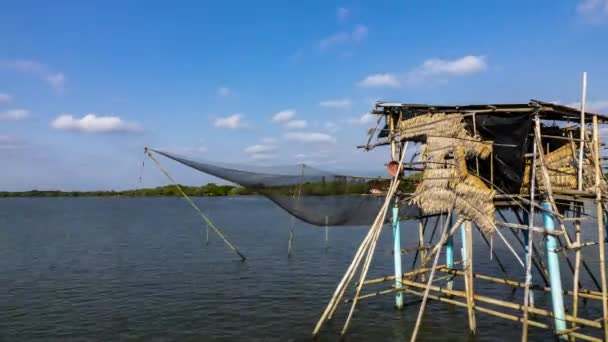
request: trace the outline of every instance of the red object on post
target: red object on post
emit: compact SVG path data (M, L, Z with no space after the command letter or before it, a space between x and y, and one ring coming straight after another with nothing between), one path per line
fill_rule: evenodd
M396 174L399 168L399 162L395 161L392 161L387 164L388 171L390 175L394 177ZM403 173L403 170L402 171Z

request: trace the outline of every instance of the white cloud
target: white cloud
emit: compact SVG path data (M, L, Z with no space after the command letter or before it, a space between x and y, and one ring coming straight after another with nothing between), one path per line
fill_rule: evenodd
M468 55L463 57L452 60L447 60L435 58L426 60L418 69L417 71L425 75L464 75L476 73L483 71L487 69L487 65L485 56L480 56Z
M336 14L338 19L340 22L344 22L349 18L351 14L351 10L347 8L343 7L339 7L337 10Z
M275 122L287 122L293 119L296 114L296 111L291 109L287 109L279 112L274 115L272 119Z
M24 109L11 109L13 110L8 110L1 112L0 113L0 121L17 121L26 119L30 116L30 112L28 110Z
M252 145L245 148L244 152L248 154L262 154L276 151L279 148L275 145L267 144L255 144L257 145Z
M337 109L347 109L351 107L352 103L350 99L346 98L342 99L335 99L323 101L322 100L319 104L321 107Z
M214 126L220 128L225 128L234 129L246 127L247 125L244 123L242 114L234 114L229 116L217 118L214 123Z
M4 93L0 93L0 104L2 104L9 103L13 98L10 94Z
M99 116L95 114L88 114L79 119L70 114L62 114L55 119L51 124L52 127L56 129L72 131L77 131L85 133L104 133L127 132L134 132L141 131L141 128L139 124L125 121L121 118L117 116Z
M339 32L323 39L319 43L319 47L323 50L328 49L335 46L349 44L353 44L358 43L366 39L368 35L368 28L364 25L357 25L352 31L346 32Z
M230 88L225 86L222 86L217 89L217 95L223 97L228 97L236 95L236 92Z
M608 0L579 0L577 7L578 14L582 16L586 19L592 22L600 22L608 19Z
M53 71L47 66L39 62L26 60L0 60L0 68L8 69L31 74L39 78L48 84L55 92L60 93L64 91L67 80L65 75L60 72Z
M288 129L299 129L306 128L308 125L307 121L303 120L290 120L292 121L288 121L285 125Z
M422 83L431 84L443 84L447 83L449 77L456 77L469 75L482 72L488 68L485 56L466 55L460 58L449 60L434 58L426 60L420 66L409 71L405 78L405 83L411 86L417 85Z
M585 111L588 112L597 113L599 114L608 113L608 100L600 100L598 101L587 101L585 105ZM580 109L582 103L578 102L573 102L565 105L576 109Z
M399 87L401 84L399 80L396 75L389 73L379 73L373 74L368 76L357 84L360 86L365 87Z
M481 72L487 70L488 66L485 56L479 55L467 55L460 58L450 60L435 58L428 59L419 66L411 70L401 77L393 73L379 73L370 75L358 83L359 86L368 87L399 87L403 84L411 86L425 82L429 84L442 84L447 83L447 78L469 75Z
M330 135L324 133L314 132L289 132L284 135L285 140L292 141L306 143L332 144L336 142L336 139Z

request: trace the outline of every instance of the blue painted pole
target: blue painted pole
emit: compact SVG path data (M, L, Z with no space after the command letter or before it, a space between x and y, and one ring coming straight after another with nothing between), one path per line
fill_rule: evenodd
M555 330L558 332L566 329L566 325L561 278L558 255L555 251L558 246L556 237L551 235L547 235L545 246L546 244L546 249L548 268L550 279L551 294L554 318ZM543 204L543 222L546 231L554 231L554 216L552 213L552 205L546 200ZM566 335L561 335L560 339L566 340L568 339Z
M396 290L402 288L402 272L401 251L400 230L399 213L399 209L396 205L392 210L392 222L394 245L394 252L393 250L394 258L395 286ZM398 309L403 309L403 292L396 292L395 304Z
M528 260L528 255L530 252L528 246L529 248L529 230L522 230L524 247L525 255L525 260ZM534 290L530 288L529 293L529 305L534 308ZM529 226L535 226L529 222L530 219L528 211L524 211L523 214L523 220L529 224ZM532 274L530 274L530 281L532 281Z
M450 236L447 241L446 244L446 266L451 269L455 268L454 267L454 261L453 242L453 238L454 237ZM446 285L449 290L453 290L453 281L451 277L450 279Z

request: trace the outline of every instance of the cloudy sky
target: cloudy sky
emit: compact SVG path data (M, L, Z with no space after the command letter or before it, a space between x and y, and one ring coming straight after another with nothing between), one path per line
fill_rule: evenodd
M2 1L0 7L0 190L55 189L122 189L137 186L155 186L166 182L150 161L145 164L142 184L138 183L145 145L200 159L256 165L288 165L304 162L326 169L381 173L388 151L358 152L354 146L365 142L367 129L373 126L367 113L375 100L446 104L525 102L532 98L572 105L579 100L582 71L589 71L589 104L592 110L608 113L608 0L552 1L288 1L147 1L144 7L137 1L26 1ZM202 184L212 179L165 160L163 161L181 183Z

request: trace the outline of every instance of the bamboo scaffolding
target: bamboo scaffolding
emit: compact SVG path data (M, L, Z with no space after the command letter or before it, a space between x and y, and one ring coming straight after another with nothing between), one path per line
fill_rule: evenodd
M439 221L443 217L429 209L429 215L418 217L418 237L414 239L414 247L402 249L401 253L415 252L411 271L402 273L402 285L363 294L361 288L394 280L395 276L366 279L381 232L376 221L370 229L326 309L313 334L316 335L323 322L331 318L355 275L359 271L354 296L344 301L352 304L341 332L343 336L350 323L358 301L390 293L401 292L421 297L420 305L411 338L414 342L418 336L428 301L435 300L466 308L470 333L476 334L476 313L484 313L522 324L522 341L528 341L528 327L536 327L551 330L557 337L593 341L602 341L580 329L602 329L604 338L608 340L608 292L606 288L605 231L603 211L608 196L602 193L606 186L600 163L598 117L593 114L593 135L591 139L585 131L585 111L586 77L585 73L580 127L581 139L574 139L574 130L567 130L567 137L541 133L541 119L542 112L553 111L542 118L549 121L560 115L559 109L544 106L542 102L531 102L532 109L526 111L535 117L531 131L533 138L533 153L524 156L532 158L532 174L529 194L508 194L494 183L494 151L490 152L490 161L483 165L483 171L490 169L489 181L480 175L480 160L477 155L469 156L469 173L475 172L485 184L501 194L492 196L493 206L503 205L528 211L531 215L526 223L516 209L515 211L519 224L510 222L499 212L503 222L493 219L494 229L518 262L524 267L525 277L524 281L512 280L507 273L507 269L493 248L493 243L480 231L481 236L490 249L490 259L495 259L504 274L503 278L474 273L472 226L469 216L464 217L462 212L454 213L454 208L447 210L448 202L441 214L448 213L444 224ZM391 146L391 159L395 161L401 152L400 168L405 168L403 161L404 151L396 146L414 133L401 129L403 120L428 113L419 110L411 112L402 108L376 113L384 114L390 131L387 141ZM576 187L572 183L572 189L559 187L560 182L552 184L551 178L562 169L551 168L547 154L551 148L555 153L563 144L566 140L565 149L572 151L571 159L575 159L579 141ZM485 281L524 290L524 302L520 303L481 295L475 292L476 282ZM464 221L462 228L462 270L438 263L443 246ZM587 219L583 206L594 199L597 207L598 241L582 241L582 221ZM601 284L585 261L582 248L599 245ZM559 276L559 262L555 261L556 253L564 257L572 274L572 288L561 288L561 282L552 279ZM594 306L602 302L602 319L581 318L579 301L582 297L584 303L591 299ZM532 290L552 294L552 311L535 306L532 300ZM508 228L526 251L525 262L520 258L521 252L517 252L497 227ZM595 168L595 187L583 186L583 165L589 164L591 159ZM438 284L439 280L452 279L457 276L463 277L464 290L455 290L443 284ZM472 117L472 141L478 141L476 110L470 110L463 115ZM424 171L437 166L428 165L429 161L420 160L415 168L411 162L407 166L413 170ZM534 227L534 213L545 213L545 227ZM425 245L428 217L437 217L430 237ZM580 271L582 266L599 291L586 289L582 284L590 281ZM572 296L572 305L565 315L562 301L564 296ZM438 115L464 114L458 111L441 113L441 109L429 109L428 114ZM550 242L544 252L534 241L540 237ZM538 279L532 279L533 266L537 270L545 284ZM551 272L553 287L549 286L547 265L552 267ZM391 195L397 176L387 191L387 200ZM528 234L528 241L523 243L519 230ZM438 144L426 148L441 150L448 148ZM462 215L452 226L452 215ZM553 319L552 324L541 321L540 317ZM388 208L382 207L378 217L385 215ZM437 242L433 242L436 230L441 232ZM558 221L559 229L553 231L553 220ZM589 175L585 169L585 184L590 183ZM551 259L546 266L543 262L543 255ZM444 165L452 163L448 154ZM567 114L568 120L575 119L571 112ZM542 206L539 194L546 197ZM437 277L437 271L445 274ZM540 178L543 184L537 184ZM427 135L434 138L443 137Z
M450 290L443 287L416 282L408 280L404 280L403 283L409 286L424 289L427 291L431 290L455 297L466 299L467 295L466 291ZM474 300L484 303L498 306L522 312L524 310L523 305L476 294L473 295ZM602 328L602 323L591 320L578 317L576 319L571 315L565 315L565 320L571 322L575 322L581 325L594 328ZM554 318L553 312L543 309L535 307L528 307L529 312L539 316L542 316L550 318Z
M548 277L549 277L547 269L545 265L535 244L532 241L532 256L534 265L540 275L543 279L545 285L549 285ZM520 243L522 247L525 251L526 246L519 236L515 231L511 229L512 232L516 238ZM518 221L523 225L524 221L517 211L515 211L515 215ZM530 208L534 208L533 202L531 202ZM504 217L499 210L499 213L504 220Z
M520 288L525 288L525 283L507 279L494 277L481 274L473 273L474 278L495 283ZM586 290L579 290L579 296L583 298L595 300L602 300L601 293L602 292L598 292ZM464 272L443 267L437 270L441 272L459 276L464 276ZM531 284L529 288L536 290L540 290L546 292L550 292L551 288L548 286L543 287L543 286L536 284L535 285ZM563 294L571 296L573 295L573 291L563 291Z
M396 276L388 276L380 278L370 279L363 282L363 285L372 285L390 281L394 280ZM429 272L433 268L421 268L409 272L403 273L401 277L406 278L414 277L417 275ZM435 268L438 270L445 269L449 269L448 265L439 265ZM459 261L455 261L454 264L456 265L462 263ZM359 286L359 283L354 284Z

